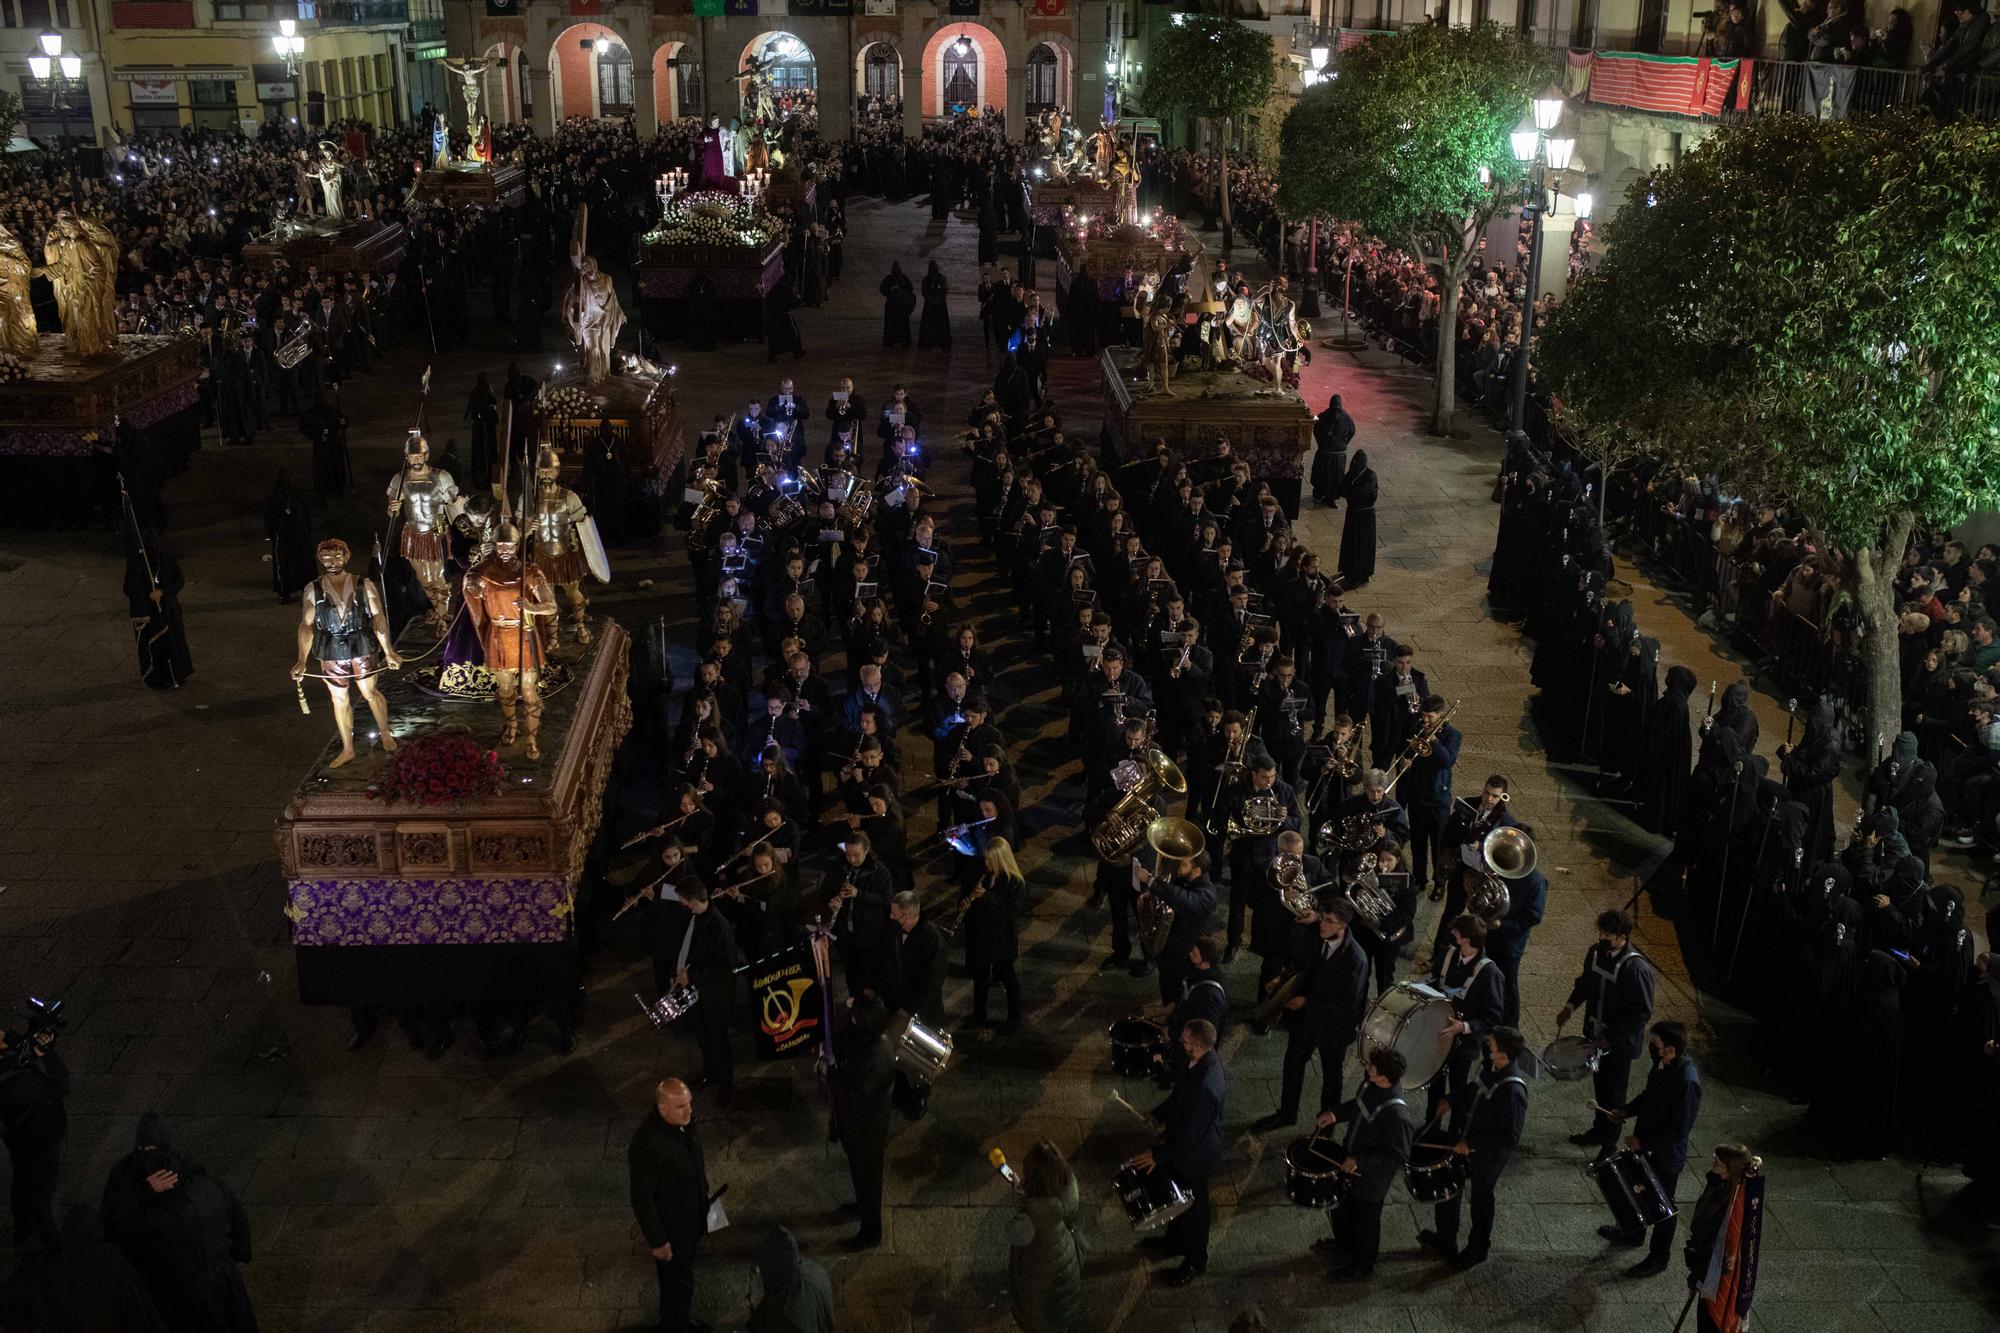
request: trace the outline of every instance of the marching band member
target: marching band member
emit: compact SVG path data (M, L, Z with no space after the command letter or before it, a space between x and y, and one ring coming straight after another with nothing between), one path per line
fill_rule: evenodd
M989 1027L988 1004L991 984L997 980L1004 989L1008 1015L996 1031L1006 1037L1017 1029L1020 1019L1021 990L1015 964L1018 948L1016 917L1024 908L1027 887L1009 842L1002 837L990 840L981 853L983 872L980 879L960 901L967 970L973 982L971 1028Z
M1463 734L1443 719L1446 702L1441 696L1427 695L1421 700L1418 733L1436 728L1427 751L1414 754L1398 790L1410 817L1411 837L1408 849L1413 880L1421 885L1429 874L1435 874L1435 883L1442 889L1449 864L1441 838L1452 810L1452 771L1458 756Z
M1175 912L1164 944L1158 955L1159 994L1164 1003L1172 1004L1180 998L1186 984L1187 956L1195 941L1208 932L1217 902L1217 889L1209 873L1208 854L1204 852L1163 866L1158 877L1135 855L1133 875L1142 899L1150 896Z
M1486 925L1480 918L1463 912L1449 923L1449 935L1454 946L1433 978L1433 985L1451 1000L1455 1016L1446 1030L1453 1043L1441 1076L1431 1082L1427 1119L1435 1116L1440 1103L1451 1095L1457 1095L1470 1076L1472 1064L1484 1047L1484 1036L1501 1022L1505 1000L1505 978L1485 951Z
M1436 869L1437 881L1444 886L1443 907L1432 947L1433 968L1438 967L1449 948L1448 931L1450 922L1464 911L1471 881L1487 873L1481 847L1486 836L1497 828L1518 826L1510 807L1510 781L1505 775L1495 774L1488 776L1476 805L1461 798L1442 832Z
M1360 792L1342 802L1338 814L1344 824L1365 820L1361 826L1370 844L1388 837L1405 843L1410 835L1409 819L1401 806L1389 795L1389 777L1381 768L1371 768L1364 773Z
M1375 875L1378 885L1394 904L1392 911L1373 925L1357 920L1354 927L1358 938L1369 955L1377 994L1384 994L1393 987L1401 949L1411 939L1416 908L1416 891L1412 877L1402 869L1402 847L1386 836L1368 849L1377 857Z
M1497 1183L1524 1132L1528 1098L1526 1081L1515 1065L1526 1043L1520 1031L1510 1026L1500 1026L1485 1034L1486 1064L1477 1079L1455 1093L1456 1103L1443 1108L1455 1127L1453 1153L1468 1157L1471 1227L1466 1246L1461 1250L1457 1243L1461 1207L1460 1192L1435 1205L1435 1230L1419 1231L1419 1245L1437 1250L1463 1267L1480 1264L1489 1256Z
M1387 1195L1408 1162L1417 1129L1399 1083L1408 1065L1403 1055L1390 1046L1370 1051L1363 1059L1364 1079L1355 1096L1335 1110L1323 1111L1315 1122L1322 1129L1345 1122L1343 1170L1354 1178L1339 1206L1328 1213L1333 1235L1315 1242L1314 1250L1345 1260L1331 1274L1336 1280L1354 1280L1371 1274L1380 1249L1381 1214Z
M1277 763L1268 755L1249 761L1248 777L1223 793L1223 808L1238 830L1229 851L1230 885L1226 962L1231 961L1243 938L1245 912L1254 888L1265 883L1265 875L1276 850L1276 836L1281 830L1297 828L1296 797L1292 787L1278 777ZM1276 804L1281 820L1276 828L1252 833L1251 805Z
M1700 1108L1703 1088L1699 1072L1687 1048L1685 1027L1674 1021L1663 1021L1652 1025L1648 1041L1655 1064L1640 1095L1627 1103L1613 1107L1609 1119L1615 1124L1634 1121L1633 1132L1626 1137L1625 1147L1643 1154L1654 1168L1669 1204L1674 1203L1677 1184L1686 1164L1689 1138ZM1627 1271L1630 1276L1653 1276L1667 1270L1678 1218L1671 1215L1653 1226L1647 1257ZM1599 1227L1599 1234L1618 1245L1636 1246L1647 1239L1642 1231L1635 1234L1607 1224Z
M1357 1033L1363 1014L1368 982L1368 957L1349 930L1353 908L1335 889L1321 890L1315 902L1316 920L1299 925L1293 933L1287 968L1297 983L1296 992L1284 1003L1282 1021L1288 1029L1279 1108L1255 1125L1260 1132L1292 1125L1297 1121L1306 1067L1316 1053L1321 1063L1321 1112L1331 1109L1338 1097L1347 1049Z
M890 933L890 959L881 996L891 1015L906 1014L941 1024L944 1018L943 987L948 961L942 931L923 916L920 897L907 889L891 897L888 914L893 929Z
M1188 1062L1168 1098L1152 1113L1163 1127L1162 1137L1153 1149L1133 1159L1142 1170L1167 1172L1193 1195L1194 1204L1169 1223L1163 1242L1169 1254L1181 1256L1181 1264L1165 1276L1170 1286L1183 1287L1203 1274L1207 1266L1211 1212L1208 1188L1224 1148L1224 1107L1227 1084L1215 1049L1216 1031L1206 1020L1193 1020L1176 1035Z
M1519 980L1520 965L1532 931L1542 920L1546 909L1548 881L1538 868L1509 883L1509 910L1500 922L1488 931L1487 951L1506 979L1506 995L1502 1021L1510 1027L1518 1024L1521 998ZM1533 828L1521 824L1522 831L1533 837Z
M823 908L839 940L849 997L873 990L879 993L885 984L889 965L888 908L895 891L887 868L872 854L867 834L856 831L846 835L841 845L842 856L827 876Z
M1277 657L1255 700L1263 734L1286 782L1295 786L1299 779L1300 764L1305 752L1305 735L1312 722L1312 708L1308 690L1300 681L1292 657Z
M1630 944L1631 918L1623 911L1607 910L1597 917L1599 941L1588 950L1583 968L1556 1020L1560 1030L1581 1003L1584 1007L1585 1032L1601 1053L1593 1078L1593 1103L1600 1108L1616 1108L1625 1104L1631 1065L1644 1047L1646 1027L1652 1016L1654 979L1651 963ZM1617 1116L1596 1112L1590 1129L1569 1138L1577 1146L1595 1146L1607 1154L1615 1143Z
M1171 1007L1165 1031L1170 1035L1183 1031L1188 1023L1197 1019L1206 1021L1215 1029L1217 1044L1227 1032L1229 1011L1227 995L1219 964L1224 945L1221 937L1207 933L1195 941L1187 952L1188 970L1181 998ZM1170 1038L1168 1046L1169 1077L1175 1077L1186 1068L1185 1051Z
M852 1003L849 1023L836 1035L832 1071L833 1131L847 1159L856 1203L843 1209L857 1216L860 1230L842 1244L851 1252L877 1248L882 1241L881 1200L887 1142L891 1123L895 1070L891 1047L886 1035L890 1016L881 999L874 994L860 994Z
M656 900L643 924L653 958L655 988L658 995L692 984L699 995L690 1016L702 1058L702 1071L693 1086L717 1086L719 1105L729 1107L733 1093L733 1061L729 1041L729 1014L734 997L734 968L740 960L733 929L722 913L711 910L709 889L698 877L682 881L673 900Z

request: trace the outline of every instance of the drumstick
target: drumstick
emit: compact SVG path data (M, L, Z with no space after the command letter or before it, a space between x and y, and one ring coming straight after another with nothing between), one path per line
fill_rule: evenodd
M1151 1116L1140 1110L1126 1099L1119 1090L1113 1089L1110 1095L1113 1100L1126 1109L1150 1128L1155 1127L1155 1122Z

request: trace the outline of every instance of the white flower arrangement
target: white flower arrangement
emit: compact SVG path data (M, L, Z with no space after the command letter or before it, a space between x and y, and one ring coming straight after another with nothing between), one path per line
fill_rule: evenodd
M671 201L659 225L644 237L646 244L762 248L784 237L784 223L756 203L746 203L743 197L714 191L694 191L681 194Z
M601 411L601 402L574 385L552 387L544 387L536 397L536 407L544 416L559 420L570 420L596 417Z

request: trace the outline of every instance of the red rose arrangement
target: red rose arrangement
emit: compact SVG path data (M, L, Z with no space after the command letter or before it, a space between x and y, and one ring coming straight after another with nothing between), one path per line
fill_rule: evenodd
M391 802L403 801L416 805L433 805L497 794L506 772L496 752L482 747L467 733L430 734L407 742L395 753L388 772L369 790L369 796Z

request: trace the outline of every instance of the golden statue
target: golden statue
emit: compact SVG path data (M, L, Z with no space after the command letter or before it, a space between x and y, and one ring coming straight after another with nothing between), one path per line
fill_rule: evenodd
M102 223L59 209L45 241L45 274L52 284L63 327L66 350L76 358L96 358L112 353L117 342L114 291L120 249L114 235Z
M387 753L399 748L392 733L387 701L375 680L381 671L400 669L403 660L393 648L383 598L374 581L351 574L347 567L352 552L346 543L336 538L321 542L315 550L322 574L306 587L297 634L297 658L290 674L296 683L306 677L309 656L317 659L331 699L341 751L327 766L333 770L354 761L352 688L358 688L376 721L378 744ZM299 697L302 709L306 699L301 689Z
M588 204L579 204L569 252L578 277L564 301L563 319L582 360L587 384L600 383L611 375L616 342L626 320L611 279L600 271L594 258L585 253L588 221Z
M30 299L30 282L34 271L32 262L20 241L4 228L0 226L0 351L31 362L39 351L39 334Z

